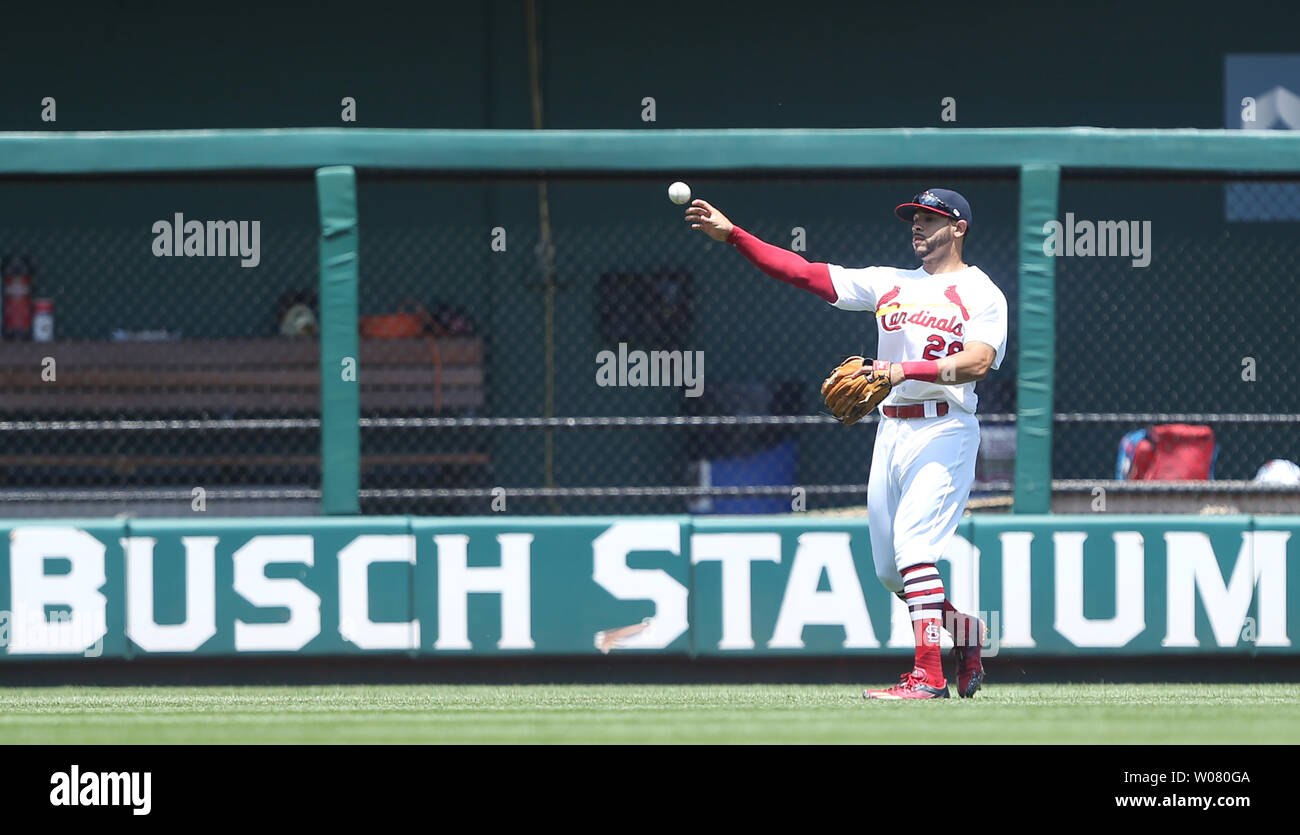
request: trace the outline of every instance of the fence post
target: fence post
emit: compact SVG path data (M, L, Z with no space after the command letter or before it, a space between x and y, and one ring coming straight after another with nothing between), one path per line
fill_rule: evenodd
M322 513L326 515L358 514L360 478L358 308L359 239L355 168L350 166L329 166L315 171L321 232L319 251L320 286L321 464Z
M1032 164L1020 167L1019 289L1019 352L1017 390L1017 429L1014 497L1014 513L1048 513L1051 509L1052 444L1054 400L1055 326L1055 266L1053 257L1043 253L1044 225L1058 218L1060 169L1058 165Z

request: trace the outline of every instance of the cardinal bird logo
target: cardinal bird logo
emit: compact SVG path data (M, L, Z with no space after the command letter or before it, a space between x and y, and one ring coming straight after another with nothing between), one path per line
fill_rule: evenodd
M945 289L945 297L954 304L961 310L962 316L964 321L968 321L970 317L967 309L962 302L957 292L955 285L951 285Z
M885 308L901 293L901 286L894 286L892 290L889 291L878 300L877 309L878 311Z
M901 286L894 286L891 290L884 294L878 301L875 314L884 330L893 332L902 328L901 319L906 315L899 312L901 305L895 301L901 291Z

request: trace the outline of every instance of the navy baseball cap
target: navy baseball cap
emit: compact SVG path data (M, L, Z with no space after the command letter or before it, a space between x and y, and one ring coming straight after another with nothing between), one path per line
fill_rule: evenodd
M923 209L958 220L966 220L969 227L974 222L968 201L960 194L952 190L935 188L926 190L916 195L911 202L900 204L895 210L895 214L901 219L908 223L912 222L915 209Z

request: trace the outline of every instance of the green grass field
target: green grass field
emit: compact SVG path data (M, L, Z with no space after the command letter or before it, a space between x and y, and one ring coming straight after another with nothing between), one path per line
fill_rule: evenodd
M863 701L858 687L846 685L559 685L493 686L433 685L260 687L77 687L0 689L0 744L349 743L786 744L865 744L898 742L906 712L924 712L931 738L946 743L1300 743L1300 685L1058 685L988 685L974 700L896 703Z

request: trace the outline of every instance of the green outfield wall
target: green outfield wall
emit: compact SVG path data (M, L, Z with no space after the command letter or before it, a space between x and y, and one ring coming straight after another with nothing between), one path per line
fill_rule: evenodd
M913 643L906 608L875 579L866 520L718 517L425 518L399 517L187 521L142 519L0 523L0 659L111 658L406 655L444 657L646 655L688 658L906 655ZM1024 516L965 518L940 564L950 597L963 610L982 613L993 631L985 652L1012 656L1204 654L1246 656L1293 653L1300 593L1300 517Z

